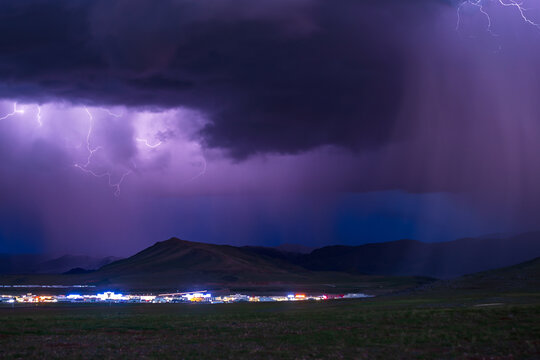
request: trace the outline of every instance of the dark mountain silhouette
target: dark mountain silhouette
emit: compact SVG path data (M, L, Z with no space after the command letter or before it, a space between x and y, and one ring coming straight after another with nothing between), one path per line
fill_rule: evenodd
M471 274L465 275L455 279L447 280L442 280L428 284L425 284L416 290L420 292L438 292L447 293L449 289L454 293L465 292L469 293L476 292L485 293L483 292L510 293L538 293L540 290L540 257L532 260L508 267Z
M96 271L94 270L87 270L83 268L74 268L68 271L63 273L64 274L68 275L85 274L90 273Z
M468 289L479 288L477 289L490 288L506 291L510 290L514 291L518 290L525 291L536 291L540 290L540 257L532 260L512 266L468 275L461 277L453 282L454 288L458 287Z
M297 264L300 254L286 253L273 248L239 247L192 242L173 238L155 244L131 257L108 264L96 271L86 272L81 269L75 269L66 274L57 276L54 281L93 285L99 288L140 291L160 291L200 289L226 289L230 291L272 292L281 293L289 291L339 292L360 292L369 290L373 293L382 293L397 289L409 288L433 280L424 278L406 277L368 276L341 272L315 271L308 270ZM13 281L19 282L38 281L34 278L13 277Z
M163 287L178 286L186 288L201 286L233 284L254 285L261 285L291 283L302 284L320 281L329 281L333 278L337 278L341 281L353 281L356 277L345 273L339 275L309 271L291 261L285 256L281 256L278 250L272 249L228 246L193 242L173 238L166 241L159 242L148 248L126 259L114 262L103 267L89 275L97 283L106 283L121 286L127 284L131 286L146 287Z
M160 242L126 259L114 262L101 268L100 273L112 273L116 275L143 273L160 273L172 270L176 271L180 270L191 273L234 273L240 276L247 272L251 274L261 274L261 276L285 274L291 271L304 271L306 270L285 260L281 261L276 257L269 256L253 251L248 247L243 248L226 245L218 245L186 241L174 238Z
M91 260L74 257L62 257L52 261L40 262L41 272L65 269L62 275L37 275L2 277L4 284L47 283L91 284L103 288L134 289L192 289L199 288L256 289L273 290L281 292L291 289L322 290L331 289L336 292L349 292L378 289L400 289L423 283L433 278L448 278L517 264L540 256L540 233L528 233L507 238L470 238L441 243L424 243L412 240L406 240L357 246L331 246L318 249L308 254L302 254L263 247L240 247L192 242L174 238L160 242L128 258L107 264L92 272L94 267L83 262Z
M311 253L300 258L299 264L310 270L342 271L354 273L389 275L414 275L446 278L513 265L540 256L540 233L536 232L504 238L466 238L448 242L436 243L424 243L413 240L405 240L356 246L330 246L315 250Z
M248 252L255 255L258 255L273 259L277 259L288 262L298 265L302 261L300 261L304 254L294 252L286 251L276 248L271 247L249 246L244 246L240 248L245 252Z
M280 251L292 253L307 254L311 253L316 248L298 244L282 244L274 248Z
M64 256L43 262L37 265L35 272L46 274L56 274L65 272L75 268L80 268L88 270L94 270L120 259L121 258L109 256L109 257L100 258L85 256L64 255Z
M81 268L89 270L94 270L119 259L118 257L97 257L74 255L66 255L59 257L53 257L49 255L14 255L0 254L0 274L60 274L75 268Z
M173 283L193 285L202 284L268 284L290 283L351 282L357 281L359 276L397 276L449 278L471 273L513 265L540 255L540 233L529 233L507 238L471 238L432 244L411 240L406 240L357 246L330 246L315 250L309 254L302 254L263 247L240 247L191 242L174 238L163 242L159 242L129 258L106 265L90 276L99 281L106 281L112 284L169 284Z

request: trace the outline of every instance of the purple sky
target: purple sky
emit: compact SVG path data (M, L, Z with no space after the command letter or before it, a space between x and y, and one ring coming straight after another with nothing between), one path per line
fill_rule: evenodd
M294 243L316 246L339 243L354 244L410 238L434 242L491 233L536 230L540 213L540 25L540 8L536 1L527 1L521 6L511 0L470 2L434 0L259 0L165 0L158 6L151 0L35 0L27 1L7 0L0 3L0 252L80 253L125 256L173 235L189 240L240 245L274 245Z

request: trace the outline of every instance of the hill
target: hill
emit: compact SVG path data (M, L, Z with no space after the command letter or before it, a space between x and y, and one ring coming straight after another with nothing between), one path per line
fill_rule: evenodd
M0 284L76 284L93 285L103 289L151 290L156 289L170 290L206 288L242 291L282 292L286 291L343 292L363 292L368 291L380 293L412 287L429 282L434 278L449 278L471 273L512 265L540 256L540 233L529 233L507 238L469 238L449 242L428 244L412 240L406 240L358 246L331 246L315 250L308 254L294 253L273 248L244 246L240 247L192 242L174 238L157 243L131 257L105 265L95 271L87 272L88 266L70 266L66 274L37 277L33 275L4 277L0 278ZM72 257L65 257L46 263L49 269L66 265Z
M251 247L239 247L192 242L173 238L166 241L158 242L152 246L128 258L108 264L95 271L87 273L79 269L62 275L51 275L3 276L0 281L5 284L73 284L92 285L104 290L161 291L191 290L204 288L216 291L222 290L227 292L246 291L253 293L281 293L293 291L327 293L366 292L376 294L418 286L433 279L414 277L369 276L339 272L308 270L290 260L299 254L283 253L275 249Z
M469 274L447 282L434 283L433 288L448 287L457 290L493 290L499 292L540 292L540 257L532 260L512 266L473 274Z
M121 288L166 288L189 289L205 287L206 288L244 290L270 292L279 292L295 290L333 292L349 292L370 289L380 292L398 288L413 286L431 280L417 277L405 278L355 275L346 273L308 270L291 261L292 253L283 253L275 249L210 244L193 242L173 238L158 243L126 259L111 263L88 275L89 279L97 284Z
M320 248L300 258L297 263L305 268L313 270L340 271L354 273L409 276L414 275L441 278L450 278L472 273L513 265L540 256L540 233L535 232L504 238L466 238L448 242L434 243L425 243L413 240L405 240L356 246L332 246Z
M540 256L540 232L533 232L509 237L499 234L476 238L466 238L453 241L437 243L425 243L414 240L403 240L354 246L328 246L305 253L308 248L288 245L275 248L251 246L236 247L232 246L206 244L173 239L164 242L160 242L130 258L103 269L105 273L112 272L122 276L139 273L144 270L148 273L159 271L172 267L180 269L194 279L205 279L205 274L221 272L228 279L241 279L248 272L250 280L259 277L262 282L271 279L279 279L280 275L293 273L297 275L311 271L319 272L330 271L343 273L372 275L413 276L424 276L438 278L454 278L465 274L489 270L512 265ZM93 258L85 256L65 256L53 259L47 259L39 255L0 255L0 273L8 274L27 273L40 273L44 274L63 273L75 268L90 270L96 269L117 259L113 258ZM146 262L152 266L143 267Z
M142 274L151 275L158 273L163 274L173 271L175 275L181 274L192 279L201 279L199 281L224 279L228 281L235 281L248 278L252 280L258 279L262 280L277 279L284 275L298 274L306 272L306 270L290 262L250 251L249 248L242 248L226 245L218 245L193 242L173 238L166 241L158 242L154 245L126 259L114 262L99 269L98 274L120 276L130 276Z

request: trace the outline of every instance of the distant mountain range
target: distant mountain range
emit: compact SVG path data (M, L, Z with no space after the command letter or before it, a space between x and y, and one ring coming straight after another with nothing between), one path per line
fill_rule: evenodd
M117 257L96 257L72 255L66 255L59 257L55 257L44 255L22 255L0 254L0 274L60 274L69 271L74 268L82 268L90 270L95 270L105 265L121 259Z
M450 289L453 293L464 292L471 294L476 291L483 293L487 291L495 292L500 294L505 293L519 293L523 294L528 293L537 294L540 289L540 257L532 260L508 267L471 274L466 275L455 279L437 281L426 284L415 289L415 292L440 292L447 293Z
M33 274L6 275L0 276L0 285L24 285L35 284L58 285L92 285L91 291L102 290L134 291L139 292L155 292L186 291L196 289L207 289L226 292L275 293L281 294L293 291L333 293L366 292L378 294L417 286L433 280L425 277L400 277L351 274L345 272L319 271L308 270L296 262L303 254L287 252L272 248L240 247L191 242L173 238L155 244L131 257L110 263L93 272L78 268L59 275Z
M244 281L249 277L249 281L263 281L278 280L284 276L290 278L292 274L299 274L309 271L289 261L285 257L273 256L267 256L252 251L247 247L239 247L224 245L218 245L193 242L173 238L166 241L160 242L128 258L111 263L99 269L99 274L114 277L148 276L152 279L155 274L171 274L179 278L196 279L201 282L213 281L218 283L221 279L227 282ZM272 249L276 254L281 252Z
M471 238L439 243L424 243L412 240L405 240L356 246L328 246L305 253L286 251L278 248L218 245L186 241L175 238L160 242L128 258L115 261L111 258L97 258L68 256L46 261L31 257L25 258L0 258L0 271L17 269L21 261L36 262L30 273L67 273L56 277L43 275L41 279L31 276L14 275L1 278L3 283L23 284L38 281L78 284L91 284L102 287L140 289L198 288L207 287L244 289L256 287L282 291L290 287L308 289L312 286L335 288L340 291L386 288L395 289L425 282L432 278L451 278L463 275L517 264L540 256L540 233L529 233L505 238Z
M284 252L271 248L240 247L191 242L173 238L155 244L131 257L111 263L94 272L82 275L78 279L86 283L101 287L136 290L163 289L229 289L226 291L273 292L280 293L294 291L356 292L368 288L380 293L384 292L388 288L406 288L429 281L429 279L412 277L401 278L378 277L327 271L310 271L290 260L301 254Z
M371 244L356 246L329 246L315 250L309 254L298 258L297 263L306 268L313 270L342 271L356 273L386 275L414 275L429 276L439 278L450 278L472 273L513 265L540 256L540 232L532 232L504 238L466 238L453 241L437 243L425 243L413 240L401 240L392 242Z

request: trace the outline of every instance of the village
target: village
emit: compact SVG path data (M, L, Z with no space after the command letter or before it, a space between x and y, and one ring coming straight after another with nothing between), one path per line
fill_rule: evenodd
M214 296L206 290L199 291L151 295L129 294L123 294L110 291L94 294L41 295L29 293L21 295L0 295L0 303L8 304L25 303L33 303L37 304L42 303L141 303L145 304L154 303L196 303L217 304L247 302L273 302L296 301L319 301L343 299L364 298L372 297L373 296L361 293L339 294L310 295L299 293L275 296L267 296L236 294Z

